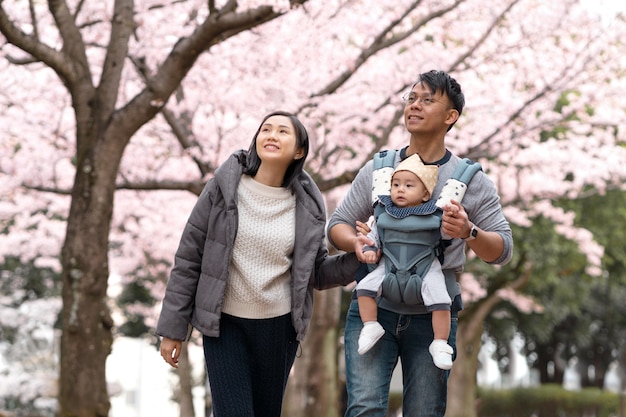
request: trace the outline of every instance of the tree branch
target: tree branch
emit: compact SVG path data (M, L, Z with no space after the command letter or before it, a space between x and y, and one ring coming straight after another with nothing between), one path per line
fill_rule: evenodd
M567 85L575 76L583 74L586 70L586 65L582 65L578 71L571 73L574 67L574 63L581 59L585 62L589 62L593 58L589 55L589 51L593 51L590 45L596 39L590 39L585 45L578 49L579 52L573 56L569 65L565 66L562 71L554 76L552 80L544 83L544 87L535 94L523 102L504 122L497 126L477 144L467 150L466 157L472 158L485 157L489 159L493 158L489 151L492 139L498 135L505 128L516 123L516 122L532 104L545 97L552 92L562 90L561 85ZM522 134L514 134L510 138L510 143L515 143L515 139ZM476 48L472 48L466 55L468 57L475 52ZM511 10L513 4L517 3L520 0L515 0L505 11ZM495 21L500 22L504 16L504 12ZM562 121L567 120L568 115L563 115ZM523 132L527 133L528 129Z
M111 25L111 34L104 62L100 84L97 92L100 102L100 111L103 117L108 118L114 110L118 95L120 82L125 60L128 52L128 44L134 28L133 15L133 4L132 0L115 0L113 14Z
M470 334L480 331L484 321L487 316L503 299L497 290L482 300L472 309L471 320L463 322L467 325L466 332ZM525 262L522 267L522 271L517 279L502 288L509 288L515 291L520 289L527 284L531 277L532 266L529 262ZM461 321L463 316L462 314L458 316Z
M131 182L125 181L117 184L116 188L117 190L152 191L161 191L165 190L174 191L188 191L199 196L205 185L205 182L201 180L189 181L163 180L161 181ZM72 188L66 189L62 188L23 184L23 188L35 191L67 196L72 196Z
M191 125L192 117L185 113L178 117L170 110L165 106L161 109L161 113L171 129L174 135L183 149L187 150L193 147L200 147L192 130L187 127ZM148 86L150 82L150 71L144 59L139 59L130 57L140 75ZM198 167L202 178L209 173L214 171L214 167L210 163L206 163L193 155L192 158ZM184 97L184 93L182 84L177 87L178 92L176 96Z
M241 32L245 31L281 16L283 12L275 12L271 6L262 6L239 13L235 12L237 5L236 0L230 0L218 13L209 15L205 21L188 37L180 39L161 66L157 70L156 74L150 78L150 84L123 108L114 114L115 121L114 128L126 135L133 133L158 113L198 59L199 55L213 46Z
M453 71L475 53L478 48L488 39L491 34L498 26L504 19L505 17L510 11L520 0L514 0L495 18L490 26L483 34L465 53L460 55L454 63L450 66L449 71L451 72Z
M165 180L159 181L133 182L123 182L118 184L116 189L121 190L121 189L141 191L161 191L165 190L180 191L189 191L199 196L205 185L205 182L201 180L187 181L179 181L173 180L171 181Z
M48 5L60 34L63 41L62 51L63 55L63 59L67 64L59 68L53 67L59 75L66 83L71 92L72 86L79 82L87 82L92 86L89 66L84 45L80 31L76 25L74 19L69 10L65 1L61 0L49 0ZM45 63L51 66L49 62L44 60Z
M64 54L46 45L38 40L36 34L31 35L27 34L17 27L9 17L0 0L0 31L5 37L8 43L13 45L30 55L32 59L26 58L22 59L14 58L8 58L10 62L23 65L41 61L50 67L61 76L62 80L71 80L71 66L66 61ZM37 22L32 22L35 26Z
M414 25L411 29L388 38L388 36L399 23L418 7L422 0L417 0L407 7L402 15L397 19L392 21L377 35L369 46L363 49L350 68L342 73L323 88L317 92L312 94L311 97L318 97L334 93L339 88L362 66L373 56L381 50L385 49L406 39L427 23L443 15L456 7L466 0L457 0L451 5L429 14Z

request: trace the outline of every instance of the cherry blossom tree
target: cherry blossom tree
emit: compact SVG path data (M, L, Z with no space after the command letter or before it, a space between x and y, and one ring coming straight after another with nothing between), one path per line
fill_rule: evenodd
M278 108L293 111L306 123L312 138L312 152L307 167L326 194L329 211L336 205L359 168L379 149L404 146L408 139L402 125L400 95L409 89L417 74L434 68L449 71L463 86L468 106L446 142L455 153L478 160L497 183L508 218L522 226L539 212L558 223L560 232L578 243L588 257L590 273L600 273L602 250L585 230L575 227L572 216L550 204L555 197L572 197L620 186L626 176L623 121L625 108L624 16L597 12L583 1L508 0L488 7L477 0L435 0L227 1L117 0L110 5L106 2L51 0L47 2L0 0L1 65L0 111L0 183L3 238L0 253L60 270L63 285L59 415L105 416L109 410L104 363L109 352L114 323L107 297L109 276L131 281L140 273L163 278L195 196L215 169L233 150L247 146L262 115ZM519 280L502 283L502 290L466 299L474 305L459 326L459 360L452 375L449 416L467 415L467 403L473 396L477 349L483 319L500 300L518 298L526 267L519 264ZM157 299L163 295L164 279L153 279L149 288ZM467 288L481 288L480 280L467 274L463 283ZM338 299L338 292L328 291L317 296Z

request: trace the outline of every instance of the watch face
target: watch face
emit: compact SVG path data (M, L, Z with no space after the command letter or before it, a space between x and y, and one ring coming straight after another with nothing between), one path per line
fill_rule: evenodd
M477 235L478 231L478 230L473 224L471 230L470 228L470 233L468 237L464 239L467 241L475 239Z

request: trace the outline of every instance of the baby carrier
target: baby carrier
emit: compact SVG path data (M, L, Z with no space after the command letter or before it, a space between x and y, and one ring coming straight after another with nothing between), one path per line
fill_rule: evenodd
M374 204L374 214L385 265L385 277L382 284L382 295L392 302L408 304L423 304L421 292L423 278L429 270L433 261L437 257L442 264L444 251L451 241L442 238L440 232L442 211L441 207L448 203L451 197L460 202L470 181L475 173L482 169L480 165L466 158L459 163L450 179L446 182L440 196L436 201L432 199L418 207L402 208L392 207L389 191L390 180L393 172L396 150L378 152L374 158L373 187L372 196Z

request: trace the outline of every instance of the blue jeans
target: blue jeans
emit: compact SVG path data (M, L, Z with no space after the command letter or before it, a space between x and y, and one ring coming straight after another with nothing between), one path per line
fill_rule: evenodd
M399 358L401 362L403 379L403 417L444 417L447 400L447 384L449 373L436 367L428 350L429 346L433 339L432 320L431 314L402 315L378 308L378 320L385 330L384 336L364 356L357 353L359 335L363 326L359 314L357 301L353 300L347 313L345 333L345 353L348 402L345 417L367 416L386 417L390 385L393 372ZM454 348L456 357L456 334L458 318L458 312L452 310L450 337L447 342Z

